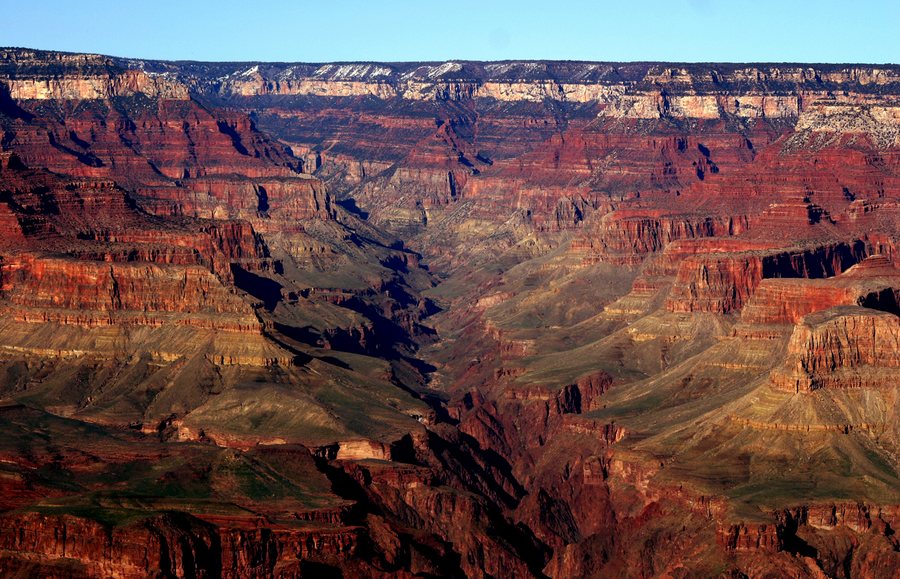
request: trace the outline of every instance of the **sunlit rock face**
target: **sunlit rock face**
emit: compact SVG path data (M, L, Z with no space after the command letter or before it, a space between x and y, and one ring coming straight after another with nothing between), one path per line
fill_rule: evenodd
M284 64L163 62L17 49L0 50L0 575L57 577L268 576L677 577L699 576L890 577L900 565L897 396L900 383L900 68L893 66L520 62Z

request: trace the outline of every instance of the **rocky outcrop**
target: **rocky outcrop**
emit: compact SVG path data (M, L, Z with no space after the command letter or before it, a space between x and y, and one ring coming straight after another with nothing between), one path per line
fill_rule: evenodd
M15 49L0 49L0 68L8 75L2 82L6 85L9 97L18 100L88 100L143 95L153 98L185 100L189 98L188 87L170 75L129 68L120 61L106 56L83 54L73 54Z
M852 306L840 306L804 317L794 330L789 342L787 359L782 366L773 371L771 378L776 387L795 392L808 392L821 388L890 388L896 386L900 377L900 325L896 314Z
M879 533L883 533L895 526L899 515L897 507L870 505L863 503L838 503L830 505L817 505L801 509L797 517L802 524L824 529L829 529L842 525L861 533L872 531Z
M742 313L742 321L751 324L795 324L806 315L841 305L861 305L893 313L900 312L898 297L900 293L900 273L884 256L876 255L864 260L838 276L824 279L786 278L772 278L762 280Z
M783 538L779 536L778 528L774 523L750 524L743 523L730 525L726 528L718 529L717 540L726 550L735 551L768 552L772 553L782 551L784 547Z
M573 246L574 250L589 251L589 261L606 262L624 265L638 263L649 253L659 251L674 241L711 237L719 237L737 235L747 228L747 219L727 217L695 215L673 215L661 210L618 210L603 216L598 225L599 233L595 235L584 233Z
M177 576L265 577L277 572L285 576L301 576L306 565L333 563L352 556L360 544L360 531L354 528L283 529L262 531L256 528L254 522L212 518L212 522L179 513L148 517L144 520L111 529L95 521L63 515L43 515L35 513L4 517L3 529L0 533L0 569L9 574L37 572L43 576L111 576L137 578L157 574Z
M802 278L818 278L836 275L865 258L868 250L863 242L851 242L815 247L763 252L711 253L687 257L680 263L674 284L666 302L666 309L675 312L689 312L698 311L728 313L741 310L764 279L777 277Z
M51 79L39 78L34 79L24 78L4 80L10 97L19 100L88 100L145 95L152 98L160 98L180 100L188 100L188 87L175 80L162 75L155 75L140 71L128 71L108 76L86 77L79 73L69 76L63 76Z
M137 193L141 206L153 214L167 216L185 216L214 220L243 219L251 220L260 231L291 227L298 228L304 219L334 219L334 214L331 197L321 182L313 178L303 176L247 179L239 176L221 176L183 180L180 187L154 188L139 188ZM279 220L278 226L269 225L272 219Z
M0 297L19 308L16 317L25 321L52 321L88 325L120 323L130 321L134 323L162 323L153 316L158 313L187 314L183 322L227 330L259 332L260 326L250 307L207 270L199 267L93 262L27 255L6 256L0 267ZM119 312L139 314L121 319L114 315ZM190 314L200 314L193 319Z

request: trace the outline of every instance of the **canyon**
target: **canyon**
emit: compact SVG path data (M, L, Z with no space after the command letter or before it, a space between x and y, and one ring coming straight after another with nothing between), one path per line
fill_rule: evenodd
M0 47L0 574L15 577L893 577L900 568L900 95L900 67L859 65L494 62L297 64L170 62Z

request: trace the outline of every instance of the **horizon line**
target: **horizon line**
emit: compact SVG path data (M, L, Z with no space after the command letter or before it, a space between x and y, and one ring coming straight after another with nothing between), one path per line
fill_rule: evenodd
M11 51L20 50L71 55L95 56L130 61L207 64L276 64L299 65L383 64L388 65L466 63L480 64L529 63L554 63L628 65L664 64L705 65L761 65L858 66L877 66L900 67L900 63L888 62L860 62L844 61L840 62L814 61L737 61L725 60L721 61L659 60L595 60L536 58L520 58L489 60L462 58L453 58L442 60L348 60L323 61L306 60L214 60L172 59L114 55L98 52L36 48L23 46L0 46L0 50Z

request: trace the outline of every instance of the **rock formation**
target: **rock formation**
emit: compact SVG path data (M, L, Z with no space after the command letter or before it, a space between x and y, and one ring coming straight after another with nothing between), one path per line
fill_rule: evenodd
M575 576L889 577L900 566L897 396L900 374L900 70L897 66L516 62L286 64L165 62L20 49L0 50L0 575L50 577Z

